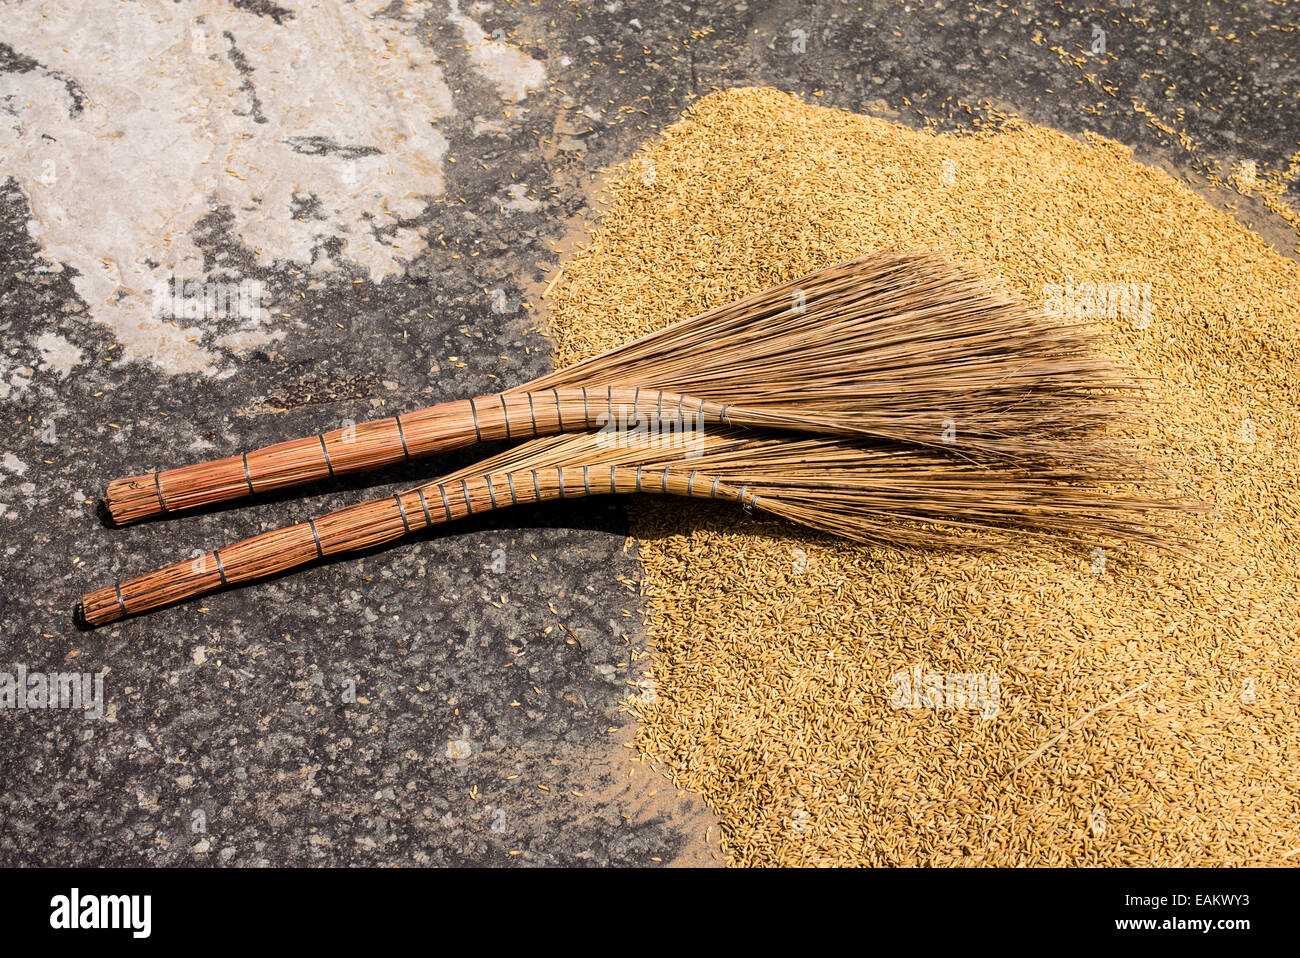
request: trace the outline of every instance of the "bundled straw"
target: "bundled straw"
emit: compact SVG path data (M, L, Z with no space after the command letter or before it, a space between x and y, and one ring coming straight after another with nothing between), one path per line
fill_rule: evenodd
M1187 504L1113 495L1107 485L1145 477L1147 471L1114 447L1106 427L1127 410L1133 380L1107 361L1089 356L1090 336L1079 326L1048 320L970 274L927 254L875 254L854 259L705 313L503 394L449 403L208 463L115 481L108 489L109 513L122 522L180 510L500 438L530 441L441 480L261 535L85 595L78 614L95 625L338 554L367 548L442 523L512 505L596 494L646 492L725 500L851 540L926 547L987 546L1007 541L987 534L1009 528L1034 536L1108 537L1186 552L1153 516ZM646 423L676 427L637 438L628 427Z
M928 253L880 253L864 255L712 310L502 394L453 402L291 441L219 460L112 481L105 497L109 516L125 523L460 448L482 440L523 438L599 425L600 404L637 403L636 390L665 391L668 401L718 412L717 422L755 427L771 426L940 447L972 457L1004 457L1074 463L1116 457L1112 448L1088 438L1125 406L1124 391L1134 382L1107 361L1089 356L1090 334L1077 325L1048 320L971 273Z
M961 533L1011 528L1036 535L1107 536L1146 545L1172 547L1149 514L1180 507L1168 502L1111 496L1094 482L1121 478L1117 470L1053 466L1033 462L988 466L968 463L923 447L873 445L849 440L783 435L757 436L723 427L693 439L688 453L677 442L610 445L591 433L534 440L441 480L253 537L84 596L78 614L93 626L237 583L255 580L338 553L362 550L446 522L518 504L611 493L647 492L733 501L747 511L757 510L852 540L937 547L994 545L1000 540L974 539Z

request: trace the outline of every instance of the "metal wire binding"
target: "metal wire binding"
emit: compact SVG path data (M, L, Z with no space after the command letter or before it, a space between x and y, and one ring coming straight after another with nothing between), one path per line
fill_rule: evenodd
M156 493L162 513L166 513L168 510L161 488L160 479L160 470L155 470L154 476Z
M509 412L506 405L504 393L499 393L498 395L503 412L503 418L505 426L507 440L511 439L511 428Z
M475 399L471 398L469 402L471 409L476 436L476 441L481 443L482 439L481 431L477 415L475 403Z
M317 435L318 436L329 474L331 478L335 476L335 472L323 433Z
M400 418L400 414L393 417L397 427L405 458L409 460L411 456Z
M319 559L324 557L323 546L315 524L315 519L309 519L308 523L314 539Z
M404 532L409 535L410 531L410 524L400 494L395 494L393 497L398 505L404 528Z

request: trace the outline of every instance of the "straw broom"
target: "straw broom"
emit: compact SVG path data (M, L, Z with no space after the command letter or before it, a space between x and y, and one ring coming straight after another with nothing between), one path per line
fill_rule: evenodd
M722 425L782 428L938 446L946 440L971 456L1042 457L1070 463L1112 456L1112 448L1079 440L1115 415L1133 381L1107 361L1089 356L1090 334L1076 324L1049 321L964 268L927 253L876 253L858 257L709 311L504 393L452 402L290 441L224 459L114 480L106 490L107 515L121 524L457 449L483 440L516 439L599 426L606 407L629 403L643 416L640 400L652 394L660 412L703 413Z
M986 467L921 447L875 445L834 438L754 434L723 428L693 439L687 451L677 441L611 445L592 432L534 440L434 482L256 536L85 595L77 613L86 624L99 625L231 585L256 580L336 554L361 550L444 523L514 505L599 494L658 493L733 501L745 510L762 512L850 540L925 547L1004 545L1005 538L972 537L967 534L1013 528L1034 536L1103 537L1183 551L1150 516L1185 504L1113 495L1099 484L1132 477L1109 465L1067 467L1032 462Z

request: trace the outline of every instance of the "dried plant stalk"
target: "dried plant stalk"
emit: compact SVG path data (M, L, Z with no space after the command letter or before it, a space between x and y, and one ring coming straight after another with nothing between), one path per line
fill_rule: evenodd
M936 446L946 441L967 455L1050 458L1072 463L1114 455L1113 449L1088 437L1113 419L1133 381L1110 363L1089 355L1090 333L1079 325L1048 319L971 272L928 253L874 253L852 259L693 317L502 394L449 403L283 443L224 459L112 481L104 499L110 517L124 523L464 447L482 439L522 437L591 426L594 420L577 408L613 386L621 398L638 387L737 408L731 421L752 426L758 413L784 417L791 428Z
M693 435L712 425L845 436L870 436L875 430L835 414L723 404L644 387L607 387L554 388L545 392L505 393L452 402L392 418L374 421L276 445L241 456L116 481L108 488L112 517L121 523L298 485L325 476L356 472L493 440L530 438L601 428L616 436L640 429Z
M740 505L852 540L919 546L990 546L1002 540L973 539L961 533L1011 528L1038 535L1104 536L1181 550L1150 517L1155 511L1182 508L1178 503L1113 496L1097 483L1122 477L1113 469L1024 464L986 467L920 447L882 446L842 439L748 434L732 429L715 429L686 454L675 442L656 441L642 446L602 444L592 432L534 440L447 477L395 495L340 509L318 518L262 534L85 595L78 613L87 624L98 625L237 583L255 580L339 553L362 550L438 524L518 504L610 493L648 492L736 501Z

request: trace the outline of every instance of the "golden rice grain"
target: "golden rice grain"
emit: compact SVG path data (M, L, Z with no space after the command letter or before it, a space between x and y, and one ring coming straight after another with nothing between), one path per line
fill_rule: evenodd
M1042 302L1047 284L1085 281L1151 283L1151 322L1103 319L1113 354L1154 377L1153 394L1167 404L1132 433L1176 473L1169 492L1215 501L1220 513L1187 530L1207 542L1213 570L1168 557L1074 551L944 555L852 546L726 510L658 499L636 506L656 696L629 700L641 718L636 745L719 812L732 864L1218 865L1295 863L1300 837L1300 745L1294 641L1300 627L1298 471L1300 268L1159 170L1138 166L1124 146L1016 123L970 136L941 135L815 106L769 89L738 89L712 95L611 175L604 223L552 283L552 319L560 366L745 294L870 249L927 246L986 266L1014 290ZM894 679L917 666L928 672L999 676L998 713L891 706Z

